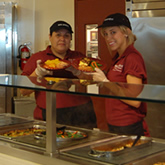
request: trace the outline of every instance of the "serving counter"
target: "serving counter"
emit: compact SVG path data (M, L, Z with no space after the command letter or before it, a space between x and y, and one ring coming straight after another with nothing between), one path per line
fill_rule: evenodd
M157 85L145 85L129 84L105 82L95 82L88 80L63 79L55 78L47 80L34 77L21 76L15 75L0 75L0 86L9 88L12 90L18 88L37 90L46 92L46 122L29 119L10 114L0 114L0 120L0 157L6 157L2 154L7 154L9 156L21 159L20 161L26 160L37 164L48 164L50 165L55 163L60 164L85 164L124 164L136 164L138 165L139 161L144 163L148 162L157 163L150 160L155 156L157 161L165 161L162 157L163 154L165 158L165 147L164 140L158 139L154 140L153 138L149 139L145 139L147 137L141 137L140 141L145 140L146 143L142 145L131 147L125 147L119 152L104 151L96 152L91 147L101 145L115 145L123 143L123 138L127 139L132 137L128 136L122 135L117 135L102 131L96 128L92 130L88 129L62 125L56 123L56 93L64 93L76 95L91 96L109 98L121 99L136 100L148 102L155 102L165 104L165 86ZM4 137L4 133L14 130L23 129L33 127L38 128L42 128L46 130L46 135L40 137L41 134L36 136L36 133L18 137ZM81 133L86 136L75 139L60 140L57 136L57 128L62 128L65 127L65 131L73 131ZM128 88L136 89L132 92L128 91ZM81 91L81 86L86 89ZM132 140L136 138L135 136Z

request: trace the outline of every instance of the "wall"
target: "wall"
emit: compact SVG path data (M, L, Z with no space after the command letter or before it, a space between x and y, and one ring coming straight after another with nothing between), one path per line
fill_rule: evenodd
M33 0L27 0L29 1L23 0L13 0L12 2L16 3L17 5L18 25L17 23L18 29L18 46L23 43L29 41L33 42L32 43L32 49L34 49L34 45L33 47L34 41L34 7L35 1ZM0 2L10 2L10 0L0 0Z
M43 0L35 0L36 4L35 2L35 50L37 51L43 49L44 49L47 44L48 40L49 28L55 21L59 20L63 20L69 23L70 23L73 28L73 32L74 30L74 0L61 0L63 1L57 0L49 0L49 4L47 1ZM74 47L74 35L73 37L72 50Z
M32 53L45 49L45 46L48 44L49 38L48 39L49 28L51 24L60 19L66 21L70 23L74 31L74 0L61 0L63 1L55 0L49 0L49 4L47 1L43 0L12 0L12 1L12 2L17 3L18 23L18 46L23 43L25 42L29 42L29 41L33 44L30 46L32 50ZM0 2L10 2L11 0L4 0L0 0ZM74 35L73 38L73 44L71 48L74 49Z

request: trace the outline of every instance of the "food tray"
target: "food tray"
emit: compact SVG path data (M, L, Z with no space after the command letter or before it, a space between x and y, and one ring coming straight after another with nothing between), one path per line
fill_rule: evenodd
M27 136L29 135L24 135L24 134L17 136L13 134L13 137L12 135L10 136L4 136L4 134L12 131L14 132L14 131L16 132L18 130L22 131L20 130L34 129L32 128L37 129L47 130L46 129L46 127L43 123L43 126L40 122L40 124L37 122L30 122L32 123L28 123L24 124L26 123L11 126L6 128L4 128L0 130L0 137L1 139L5 139L16 140L18 137L23 136Z
M14 130L17 129L24 129L33 127L38 128L46 128L46 122L42 121L37 121L35 120L34 122L23 124L14 125L7 128L0 129L0 140L14 144L22 145L23 146L27 146L31 148L44 149L45 149L46 145L46 139L36 139L34 134L22 136L14 137L8 137L2 136L2 134L8 131ZM109 133L97 131L90 130L76 127L66 126L62 126L64 125L56 124L57 128L61 128L64 127L67 129L65 130L76 131L86 133L87 137L85 138L78 138L73 140L65 139L66 140L61 139L57 139L57 148L59 149L63 149L68 147L72 147L76 145L79 145L84 144L89 142L93 142L92 143L97 140L113 137L114 136L109 134Z
M0 114L0 127L9 126L19 124L26 123L34 121L33 119L26 118L15 116L17 115L12 114L4 113L6 114L2 113L4 114Z
M165 151L162 152L160 152L149 156L144 158L145 159L141 159L137 161L132 162L126 165L154 165L156 163L160 162L165 164ZM161 165L163 165L162 163Z
M41 140L46 140L46 127L45 125L37 124L33 123L33 124L24 125L17 127L11 127L7 129L5 129L0 131L0 137L10 139L19 139L17 138L28 136L33 134L34 138L34 139ZM77 140L86 138L88 136L86 132L81 131L77 130L70 130L65 128L67 127L61 127L63 129L59 129L60 127L58 127L59 131L57 131L58 134L56 138L57 141L64 141ZM33 130L34 128L35 130L35 131Z
M64 130L57 132L58 136L57 134L56 141L62 142L65 141L78 140L83 139L88 137L88 136L86 132L71 130L64 129L66 130ZM46 133L42 134L44 133L36 133L38 134L34 134L34 138L40 140L46 140Z
M131 150L129 149L134 149L146 146L151 144L152 140L150 137L146 137L142 136L138 141L136 145L132 147L132 145L137 136L122 136L122 137L115 140L113 140L109 142L102 143L93 145L90 147L91 149L88 154L91 156L96 157L105 156L109 156L121 154L124 152Z

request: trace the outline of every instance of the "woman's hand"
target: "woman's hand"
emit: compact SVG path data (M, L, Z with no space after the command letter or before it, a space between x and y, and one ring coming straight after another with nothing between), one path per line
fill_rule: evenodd
M35 70L36 75L39 77L44 77L46 75L53 75L53 71L50 71L45 69L40 66L41 62L41 60L37 60L36 64L37 62L37 68Z
M91 73L87 73L88 75L92 75L93 76L93 80L96 81L100 81L109 82L109 81L105 75L103 71L98 68L95 68L95 70L96 72Z

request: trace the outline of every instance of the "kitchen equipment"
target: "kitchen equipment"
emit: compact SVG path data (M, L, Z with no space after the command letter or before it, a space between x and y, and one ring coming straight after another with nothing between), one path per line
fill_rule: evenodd
M108 143L111 146L119 146L119 144L125 144L122 142L126 142L129 139L133 137L131 136L132 137L127 136L129 137L117 138L117 136L115 141L115 138L109 138L109 142L107 141L101 141L99 142L97 141L91 145L79 147L80 148L73 148L69 150L65 151L62 152L63 155L66 155L72 157L80 157L84 159L88 159L90 161L97 162L101 162L105 164L122 165L128 164L129 162L136 161L157 153L160 152L165 151L165 144L161 143L151 142L136 146L124 149L120 151L113 152L109 151L106 150L106 151L99 152L98 150L94 150L94 152L91 152L91 149L94 149L95 146L100 147L104 145L104 143L106 147ZM145 137L143 138L143 135L140 140L152 140L148 137ZM138 136L134 136L134 141L135 139Z
M17 74L17 57L16 59L17 53L17 4L12 2L0 2L0 51L1 49L0 56L0 70L1 74ZM6 112L8 113L12 111L12 99L13 95L16 91L17 90L6 88L1 88L0 86L0 112L2 113Z
M151 143L151 138L145 137L141 137L143 138L139 140L139 138L142 136L122 136L121 138L115 139L111 141L103 143L97 144L92 145L91 147L91 151L89 153L90 156L92 156L96 157L96 154L99 158L100 156L104 156L108 157L118 155L123 153L124 152L129 152L129 149L134 148L145 147L143 146L150 145ZM137 143L138 140L138 145ZM136 146L134 145L137 144Z
M33 134L18 136L4 136L5 133L8 132L16 130L25 130L33 128L41 130L41 129L44 130L46 129L46 122L42 121L37 121L35 120L33 121L29 119L27 119L26 117L24 122L23 118L24 119L23 117L20 117L21 121L16 124L13 124L9 126L8 125L1 127L0 132L0 140L7 142L9 142L14 145L20 145L31 148L45 150L46 144L46 136L39 136L42 135L37 133L35 134L33 132ZM79 128L75 127L65 126L58 124L56 125L58 131L63 130L74 133L75 132L79 134L83 134L87 136L83 137L80 137L68 139L56 138L57 140L57 145L58 149L66 148L72 146L77 145L77 146L82 144L83 143L93 142L97 140L105 139L114 136L107 133L102 133L98 131L94 131L86 129ZM15 115L11 115L14 116L17 118L17 116ZM38 137L36 136L35 135L38 135Z
M165 0L131 0L126 2L126 13L130 20L132 26L133 32L136 35L137 39L135 42L135 47L142 55L144 59L146 67L148 80L148 84L156 84L165 85L165 77L162 75L165 75L164 55L165 49L165 20ZM148 111L146 118L147 123L149 127L150 135L157 138L165 138L165 134L164 130L165 126L164 118L165 108L162 104L147 103ZM144 93L149 91L145 88L144 88ZM155 90L155 95L157 92Z
M153 165L160 162L165 164L165 151L157 153L156 153L142 159L135 161L131 162L125 165ZM158 163L157 165L159 165Z
M57 131L57 135L56 140L60 142L63 142L75 140L80 140L88 137L87 133L82 131L78 131L65 129L61 129ZM46 131L42 131L44 132L41 132L34 134L34 138L40 140L46 140Z
M24 118L10 114L6 113L2 113L1 115L0 113L0 124L1 130L6 127L7 127L19 124L28 123L33 121L33 119Z

